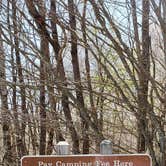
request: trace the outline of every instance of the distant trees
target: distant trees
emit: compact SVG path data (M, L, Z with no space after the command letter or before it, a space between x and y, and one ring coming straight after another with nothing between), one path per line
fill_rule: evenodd
M0 93L1 97L0 102L3 138L3 162L19 165L20 158L24 155L33 154L50 154L54 153L54 146L58 141L65 140L71 142L73 154L84 153L93 153L98 151L99 143L106 138L113 141L115 153L143 153L148 151L152 157L154 166L165 166L166 157L165 144L165 68L165 29L166 11L164 1L144 0L140 1L130 0L123 2L118 0L109 2L100 0L89 0L79 1L67 0L57 1L53 0L45 1L28 0L22 1L1 0L0 37L0 49L1 53L0 60ZM156 34L157 38L150 37ZM156 27L152 32L152 27Z

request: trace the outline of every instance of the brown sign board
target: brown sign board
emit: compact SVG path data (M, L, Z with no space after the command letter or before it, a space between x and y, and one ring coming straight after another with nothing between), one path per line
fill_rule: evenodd
M151 156L147 155L133 154L135 155L80 155L52 156L24 156L21 161L21 166L152 166Z

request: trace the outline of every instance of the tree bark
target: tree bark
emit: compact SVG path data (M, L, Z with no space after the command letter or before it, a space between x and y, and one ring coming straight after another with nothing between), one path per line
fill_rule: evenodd
M7 94L8 96L7 87L6 79L5 66L6 68L5 61L5 56L2 39L1 30L0 28L0 88L1 106L1 110L2 122L3 140L3 146L4 150L3 163L6 165L4 166L8 166L12 165L13 162L14 164L12 153L12 147L11 138L10 125L11 121L10 120L10 114L8 108L8 99Z
M164 124L162 124L163 128L162 132L159 134L161 134L160 141L160 148L161 146L160 150L162 154L161 155L161 166L165 166L166 164L166 149L165 151L166 147L166 136L164 130ZM163 12L163 23L164 27L162 29L163 42L164 46L163 45L164 49L164 59L165 57L164 61L165 61L164 67L166 68L166 1L163 0L162 2ZM166 82L165 80L164 91L165 91L164 94L164 110L166 110ZM163 112L163 116L165 119L166 115L165 111L163 111ZM166 77L166 73L165 71L165 75Z
M14 46L16 58L17 70L19 81L21 85L20 87L21 99L21 108L23 120L22 120L23 122L21 124L21 128L19 129L19 124L17 123L17 125L18 125L16 130L20 130L21 130L21 133L17 133L17 147L19 155L19 157L20 157L27 154L25 139L25 132L27 117L28 113L26 109L26 99L24 81L23 75L21 62L19 48L19 42L18 35L19 37L18 27L17 22L18 24L16 13L16 1L14 0L12 2L12 9L13 19L14 37L14 42L15 48ZM15 118L17 118L17 113L15 108ZM17 119L16 121L17 122Z
M146 132L147 128L147 120L146 118L149 105L148 104L148 87L149 79L148 79L150 72L150 55L149 50L150 46L149 27L149 15L150 7L149 0L143 0L142 3L143 3L142 14L142 54L138 55L139 64L140 68L139 78L138 99L138 115L139 113L138 122L138 139L137 148L139 153L144 153L146 149L146 145L145 136L142 132Z
M72 62L74 78L74 83L76 90L76 94L77 100L81 103L81 107L84 108L85 106L83 96L82 86L81 81L80 71L79 62L77 46L76 26L76 21L75 14L76 10L75 9L73 0L68 0L68 4L69 20L70 25L71 29L70 33L71 37L71 52ZM82 112L81 114L82 109L80 109L80 116L82 123L83 147L83 154L88 154L89 152L89 141L88 130L89 126L87 122L86 121L82 116Z
M41 67L40 72L40 149L39 151L40 155L45 155L46 143L46 113L45 106L46 108L45 99L45 67L44 62L41 62L44 60L41 60L40 63L40 69ZM46 44L43 40L43 38L41 38L41 49L45 48ZM43 55L43 50L41 50Z
M41 33L40 36L40 49L41 53L40 66L40 147L39 151L40 155L45 155L46 153L46 133L47 135L46 127L47 123L46 118L46 86L47 74L47 70L49 55L49 45L48 41L45 37L45 35ZM42 16L44 23L43 27L44 25L45 27L45 16L46 12L44 3L46 2L42 1L38 4L37 3L39 10L39 14Z
M56 13L56 4L54 0L51 0L52 9L53 9L54 9L54 13L53 10L52 10L51 15L51 21L52 33L53 41L54 45L53 46L56 58L57 64L57 72L58 76L57 77L60 82L61 83L57 85L62 93L62 104L63 110L67 123L73 143L73 153L79 153L79 140L77 132L74 126L72 118L71 113L69 106L69 101L68 96L66 92L67 88L67 83L65 73L62 56L62 49L64 48L61 48L58 40L58 36L56 23L56 19L58 19ZM64 42L66 42L65 40ZM65 44L64 45L65 47Z

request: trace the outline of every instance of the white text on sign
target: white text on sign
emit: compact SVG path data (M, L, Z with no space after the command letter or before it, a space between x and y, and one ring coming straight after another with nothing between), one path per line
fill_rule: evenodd
M41 161L38 161L38 166L130 166L134 166L133 162L127 161L123 161L123 162L119 160L115 160L113 161L113 165L111 165L109 161L108 162L106 161L99 160L95 161L95 163L91 162L80 162L82 161L70 163L59 161L54 162L56 163L49 163Z

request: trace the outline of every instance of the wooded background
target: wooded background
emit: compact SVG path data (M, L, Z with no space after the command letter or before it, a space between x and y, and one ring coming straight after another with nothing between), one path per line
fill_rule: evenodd
M113 143L113 153L149 153L152 158L154 166L166 166L166 55L166 0L0 0L0 120L1 130L0 139L1 163L5 166L9 166L20 165L20 158L25 155L45 155L56 154L54 147L57 142L65 140L69 142L71 146L71 154L78 154L99 153L99 144L104 139L110 139Z

